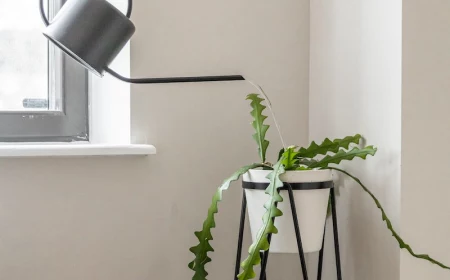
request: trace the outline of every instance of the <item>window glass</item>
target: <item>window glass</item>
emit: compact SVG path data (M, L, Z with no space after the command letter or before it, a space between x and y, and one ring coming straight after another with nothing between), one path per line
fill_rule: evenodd
M37 0L32 1L8 0L0 0L0 107L0 111L21 111L48 110L49 106L48 101L49 92L48 87L48 44L46 39L42 34L43 25L39 13L39 4Z

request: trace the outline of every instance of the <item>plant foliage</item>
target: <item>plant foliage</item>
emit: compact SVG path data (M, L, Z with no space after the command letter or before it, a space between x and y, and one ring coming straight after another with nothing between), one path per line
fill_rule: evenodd
M215 214L218 213L218 204L222 199L223 191L227 190L232 182L238 180L240 176L252 169L264 166L261 164L252 164L241 168L228 178L223 183L217 190L212 199L212 202L209 208L207 216L203 224L202 230L195 232L196 237L198 238L199 244L189 249L195 255L195 259L188 265L195 273L192 279L195 280L205 280L208 274L204 266L211 261L211 260L207 253L214 251L210 243L213 238L211 230L216 227L215 220Z
M298 166L300 159L299 161L298 155L299 153L295 151L296 147L294 146L292 146L287 148L280 158L281 159L282 157L282 164L283 164L286 171L291 170L295 170Z
M356 157L363 158L361 159L366 159L367 156L370 155L374 156L377 150L377 149L372 146L368 146L362 149L356 147L349 151L343 150L344 149L339 150L336 154L332 155L328 155L326 156L321 160L316 163L312 163L312 164L308 166L311 168L324 168L328 167L329 164L339 164L341 161L346 160L352 160Z
M284 185L279 176L289 170L332 169L343 173L355 180L372 199L381 211L383 220L398 243L401 249L406 249L413 257L426 260L445 269L450 269L449 267L425 254L418 254L413 251L409 244L405 243L395 230L377 198L362 184L360 180L342 169L328 166L332 164L339 164L343 161L358 158L365 160L369 155L374 156L378 150L373 146L358 147L363 137L359 134L339 139L331 140L327 138L319 144L313 141L307 148L292 146L280 150L277 163L273 166L266 161L266 154L269 142L265 137L270 125L263 124L267 117L262 114L266 107L262 103L263 99L257 94L250 94L246 97L251 103L253 120L252 125L255 131L253 138L257 143L261 163L244 166L223 182L214 195L201 231L195 232L199 244L189 250L196 256L189 266L195 273L192 280L206 280L208 273L204 266L212 260L207 254L214 251L210 243L213 238L211 230L215 227L215 215L218 211L218 204L222 199L223 191L227 190L232 182L238 180L240 176L254 168L274 169L268 176L269 182L266 192L269 196L269 200L264 205L266 211L263 217L263 224L248 251L248 256L241 264L242 271L238 276L238 280L248 280L256 277L254 267L261 263L261 251L267 251L270 246L268 239L269 234L276 234L278 231L274 224L275 218L284 215L277 206L283 200L279 193L278 189Z
M327 138L319 145L313 141L308 148L300 148L298 156L305 158L313 158L319 155L325 155L328 153L337 153L341 149L348 149L351 144L359 144L361 139L361 135L357 134L354 136L348 136L343 139L336 139L332 141Z
M382 220L385 221L386 225L388 229L396 240L401 250L402 249L406 249L410 255L416 258L426 260L433 264L437 265L445 269L450 270L450 267L445 265L442 263L432 258L426 254L418 254L414 252L410 245L406 243L394 229L391 221L388 217L384 209L379 201L375 196L359 179L347 172L341 169L337 168L330 167L329 169L335 170L340 172L348 176L358 183L362 188L372 199L376 205L380 209L382 216Z
M255 240L248 250L249 256L242 262L241 266L243 270L238 276L239 280L253 279L256 275L253 267L261 263L261 259L260 252L269 250L270 245L268 239L268 234L276 234L278 231L274 224L274 219L282 215L283 214L277 206L278 203L284 201L277 189L283 186L283 182L280 180L279 176L285 172L282 162L284 159L284 155L281 160L274 165L273 170L268 176L270 182L265 192L270 196L269 200L264 205L266 212L263 217L263 225L259 230Z
M251 115L253 119L252 125L255 131L253 135L253 139L257 142L259 154L262 163L266 161L266 152L269 145L269 141L265 139L266 133L270 126L264 124L264 120L268 117L263 115L263 111L267 107L262 104L263 99L257 94L249 94L246 99L251 101L251 106L253 110L251 111Z

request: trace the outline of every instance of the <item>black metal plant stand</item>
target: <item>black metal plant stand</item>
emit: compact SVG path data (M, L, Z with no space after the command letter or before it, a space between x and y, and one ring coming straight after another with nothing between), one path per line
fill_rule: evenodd
M334 241L337 276L337 280L342 280L339 242L337 220L335 189L332 182L325 182L321 183L300 183L294 184L285 183L283 187L278 190L288 190L291 208L299 255L303 276L303 280L309 280L308 275L300 231L293 191L293 185L295 189L312 189L319 188L316 184L324 184L328 183L330 186L330 197L332 217ZM239 237L238 242L235 269L235 275L234 279L238 280L237 276L240 271L240 267L242 252L242 247L246 214L247 202L245 191L246 188L255 189L255 184L257 189L264 189L261 183L255 183L243 182L243 187L244 187L240 219ZM261 271L259 280L267 280L266 275L266 270L269 254L269 250L265 252L261 252ZM322 271L324 251L325 231L324 232L322 247L319 253L318 267L317 280L322 280ZM267 237L270 244L272 235L271 234ZM269 184L265 184L266 187Z

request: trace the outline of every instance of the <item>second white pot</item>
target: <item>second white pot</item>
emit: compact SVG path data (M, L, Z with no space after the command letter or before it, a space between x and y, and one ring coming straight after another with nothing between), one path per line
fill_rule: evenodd
M315 252L321 250L327 211L330 189L332 186L332 170L307 170L305 171L288 171L280 176L281 180L292 185L302 241L303 249L305 253ZM257 232L262 226L262 218L266 210L263 205L269 200L269 196L264 191L268 185L269 181L266 177L272 170L251 170L243 176L243 183L247 199L247 205L251 231L253 240L255 240ZM291 207L287 190L282 190L280 193L284 201L278 204L278 208L283 212L283 216L275 218L275 225L278 229L278 233L273 235L270 248L270 253L298 253L297 243L295 233Z

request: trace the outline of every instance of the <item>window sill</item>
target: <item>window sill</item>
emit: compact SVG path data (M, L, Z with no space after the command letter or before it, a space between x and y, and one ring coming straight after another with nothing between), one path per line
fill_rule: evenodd
M97 144L91 144L87 143L85 144L8 144L0 145L0 158L10 158L33 157L74 157L97 156L146 156L156 154L156 148L151 145L139 145L135 144L123 145Z

